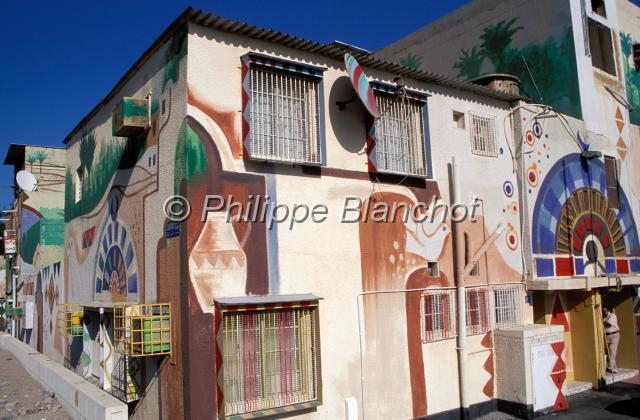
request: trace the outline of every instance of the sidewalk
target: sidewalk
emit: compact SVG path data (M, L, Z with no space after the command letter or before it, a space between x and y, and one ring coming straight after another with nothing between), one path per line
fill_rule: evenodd
M541 419L627 419L640 417L640 377L637 376L627 381L622 382L618 382L610 386L609 391L597 391L593 390L574 395L569 398L569 410L564 412L556 413L541 417Z
M55 398L55 394L46 390L28 374L20 362L8 351L0 349L0 420L19 419L38 420L42 419L53 420L66 420L71 418L65 410Z

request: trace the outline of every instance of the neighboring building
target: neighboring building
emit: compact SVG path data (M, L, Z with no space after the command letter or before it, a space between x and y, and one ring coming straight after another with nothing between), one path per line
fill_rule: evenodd
M553 0L519 1L476 0L378 52L376 56L401 62L405 65L468 79L475 79L487 73L511 73L520 78L524 92L537 102L553 108L531 104L514 110L517 144L515 151L523 220L525 264L529 290L534 290L534 316L537 323L562 325L565 332L565 360L569 393L614 379L605 373L605 341L600 311L602 305L614 308L620 322L620 344L617 363L622 368L616 379L637 373L640 323L637 289L640 279L640 246L636 221L640 216L640 177L640 75L639 71L640 9L627 0Z
M37 191L29 192L21 191L17 186L13 209L5 213L10 220L6 227L15 230L17 242L17 254L9 259L10 265L7 276L9 293L11 298L11 275L16 275L16 308L21 308L21 317L17 322L16 335L26 343L59 363L63 363L64 348L62 339L57 335L57 307L63 297L62 267L64 240L64 198L66 157L64 148L59 148L11 144L4 161L4 165L13 165L16 173L21 170L26 170L32 173L38 181Z
M335 103L353 97L343 55L351 50L339 43L323 45L188 9L161 35L98 106L67 136L64 282L59 295L62 302L84 307L83 346L68 346L70 365L125 401L138 401L134 416L159 416L165 418L237 418L293 411L298 418L328 419L350 417L384 418L413 418L431 414L458 415L460 404L458 354L465 360L464 393L469 410L479 412L496 407L496 389L492 329L532 322L532 308L525 303L517 174L513 172L511 106L519 97L425 72L414 72L354 51L372 81L383 116L376 129L359 102L348 103L342 112ZM355 209L373 219L377 205L430 203L439 196L450 204L452 187L463 204L476 203L475 220L455 225L458 248L456 260L451 222L360 221L340 223L347 195L363 199ZM207 194L231 195L245 206L268 195L272 204L327 205L326 222L270 225L268 220L226 222L224 209L200 218ZM122 333L122 319L143 312L143 304L172 304L170 356L131 357L136 331ZM188 198L193 214L181 223L169 220L164 213L167 198L177 194ZM456 156L460 187L453 187L449 165ZM403 76L406 95L396 96L396 76ZM457 309L456 284L467 299L466 307ZM471 275L462 280L454 268L467 264ZM466 344L465 351L456 352L458 331ZM465 331L459 331L455 320L467 318ZM455 120L451 110L464 111ZM479 250L479 264L470 263Z

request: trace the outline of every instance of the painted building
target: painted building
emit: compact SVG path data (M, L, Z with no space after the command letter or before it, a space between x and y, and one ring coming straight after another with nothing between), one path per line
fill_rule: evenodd
M394 65L340 43L324 45L188 9L160 36L108 94L65 138L64 258L56 291L57 301L67 304L63 317L71 323L63 356L65 364L131 404L135 417L190 418L243 418L286 413L302 418L408 418L458 415L461 404L474 414L496 408L496 386L493 329L531 323L534 315L524 287L524 271L519 175L514 171L512 105L519 97L474 84ZM355 99L344 61L345 52L354 54L369 75L382 116L376 123ZM317 209L314 221L277 223L267 216L276 204L292 209L305 205ZM446 207L457 201L473 212L464 222L452 223ZM185 208L166 200L177 195L188 199L192 213L181 221L166 214ZM227 209L213 195L251 209L227 219ZM171 304L170 319L166 312L143 312L151 304ZM417 215L433 217L404 218L414 208ZM439 198L443 205L426 209Z
M15 173L21 170L27 170L37 178L38 188L33 192L22 191L16 186L16 194L13 206L6 214L10 220L5 229L15 230L17 244L17 253L11 257L7 276L8 290L12 287L11 275L16 276L16 308L20 308L21 314L17 321L16 333L20 339L59 363L63 363L63 356L65 352L63 341L56 333L57 327L58 304L62 302L62 272L64 237L64 199L66 156L64 148L59 148L11 144L9 148L3 164L15 166Z
M375 53L380 57L398 61L409 67L432 70L472 81L489 73L509 73L519 77L523 93L535 102L513 109L516 127L515 168L519 181L520 203L523 215L522 232L527 288L534 291L534 316L536 323L563 325L566 346L563 352L569 393L637 373L639 317L637 302L637 285L640 281L640 251L636 221L640 215L637 174L640 156L638 106L640 80L633 55L638 50L640 9L627 0L503 1L477 0ZM606 342L600 312L603 305L614 309L620 321L620 345L616 362L622 370L613 376L605 374Z

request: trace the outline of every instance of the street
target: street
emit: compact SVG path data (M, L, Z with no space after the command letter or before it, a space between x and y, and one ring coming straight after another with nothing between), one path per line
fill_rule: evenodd
M46 390L28 374L19 361L8 351L0 349L0 420L19 419L38 420L42 419L53 420L66 420L71 418L57 400L52 392Z

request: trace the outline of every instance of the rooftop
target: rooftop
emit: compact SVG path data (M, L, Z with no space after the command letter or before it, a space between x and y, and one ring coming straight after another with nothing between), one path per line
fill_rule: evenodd
M342 61L345 53L350 52L362 66L388 72L399 76L446 87L470 92L491 98L508 102L526 99L522 97L499 92L489 88L466 81L426 71L408 69L398 64L378 58L362 49L340 42L325 44L249 24L228 19L188 7L172 22L131 67L99 104L94 107L72 130L63 141L65 144L100 110L106 105L133 76L136 72L150 57L154 53L177 32L190 22L216 30L264 41Z

